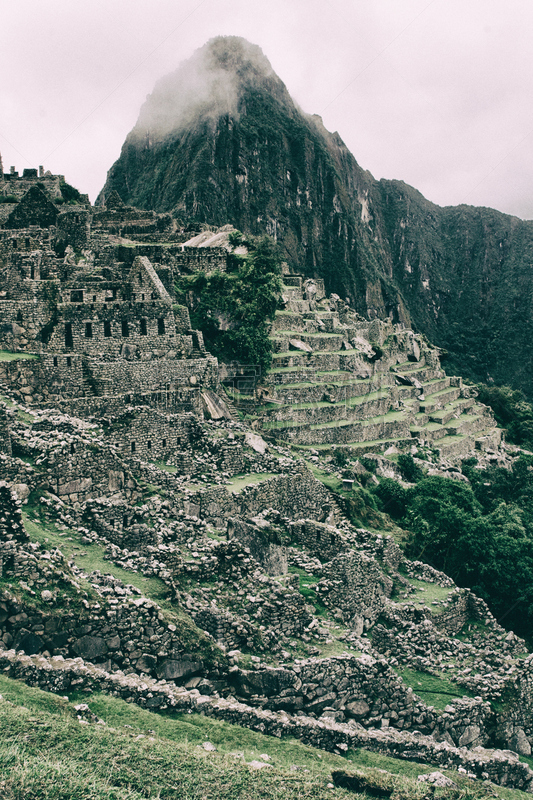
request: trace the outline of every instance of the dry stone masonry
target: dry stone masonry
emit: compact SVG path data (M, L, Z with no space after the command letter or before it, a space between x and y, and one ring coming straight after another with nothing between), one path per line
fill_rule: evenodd
M508 463L511 456L489 411L459 379L444 375L436 349L400 324L358 316L338 295L326 296L323 282L283 271L283 295L270 332L274 353L272 368L260 381L248 379L240 365L221 365L205 348L201 331L192 330L188 308L175 302L174 281L180 273L225 271L230 227L182 226L174 217L127 207L114 191L98 209L63 180L41 169L0 175L0 270L0 667L5 674L62 693L105 691L155 711L195 711L276 736L294 736L314 746L340 753L354 747L470 772L476 778L531 791L533 774L518 755L529 756L533 742L533 662L523 641L499 626L482 600L427 565L406 560L385 517L377 513L364 528L358 520L357 486L400 476L393 457L402 452L425 456L433 472L460 480L456 465L462 456L475 454L482 463ZM340 474L331 452L352 463L352 479Z

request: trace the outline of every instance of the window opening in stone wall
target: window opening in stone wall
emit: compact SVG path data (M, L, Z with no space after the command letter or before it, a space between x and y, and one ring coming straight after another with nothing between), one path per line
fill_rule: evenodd
M97 296L95 295L93 295L92 300L93 303L95 303L97 298Z
M136 444L135 442L131 442L131 452L134 453L135 453L136 449Z
M86 322L85 325L85 338L92 338L93 335L92 322Z
M162 447L165 448L166 448L167 444L167 440L165 439L163 439L162 442Z
M72 323L69 322L65 324L65 348L73 348L73 342Z
M32 264L30 271L30 279L32 279L33 280L35 276L35 269L33 265Z
M53 357L53 366L56 367L58 366L58 359L57 357Z
M30 247L31 243L30 239L29 238L25 238L25 245L28 249Z
M74 290L69 294L71 294L70 298L72 303L82 303L83 301L83 290Z
M123 517L123 527L127 527L128 525L128 518L125 514Z
M147 321L145 318L141 318L140 321L140 334L146 336L147 334Z
M22 324L23 322L23 318L22 313L20 310L17 312L16 319L17 323Z
M127 321L123 319L121 326L122 332L122 336L125 337L129 337L129 326Z
M139 285L142 286L143 286L143 278L142 273L139 273Z
M12 241L12 245L14 249L17 249L18 245L18 243L16 239L13 239Z
M164 335L165 333L165 322L164 318L158 318L157 322L158 326L158 335Z
M108 338L112 336L111 322L109 321L104 321L104 337L108 337Z
M151 441L148 441L147 444L147 449L150 450L151 450L152 445Z
M70 356L67 356L66 360L66 364L69 369L72 365L72 360Z
M73 454L75 453L75 445L76 444L72 443L70 445L70 453Z

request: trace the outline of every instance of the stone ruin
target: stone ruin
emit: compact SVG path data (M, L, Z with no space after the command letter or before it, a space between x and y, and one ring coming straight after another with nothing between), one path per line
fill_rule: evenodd
M0 206L0 347L7 355L0 363L0 573L0 663L5 672L56 692L104 690L152 709L194 710L277 736L288 735L341 754L354 745L397 757L468 770L474 777L530 791L533 774L518 756L530 754L533 741L533 663L522 640L500 627L482 600L425 564L408 561L390 534L357 526L350 517L350 497L328 488L338 478L331 460L331 447L342 448L353 459L371 453L380 475L396 475L389 454L431 452L440 474L466 455L502 462L510 458L491 413L460 380L443 374L436 349L411 331L386 320L364 320L337 296L326 297L322 282L285 272L282 305L272 324L273 364L259 382L227 371L206 351L200 331L192 331L188 309L175 303L173 283L178 273L225 268L228 230L182 230L171 216L129 208L114 194L104 207L58 203L63 177L12 171L0 181L0 192L11 201ZM141 592L138 582L156 580L167 592L166 610ZM86 571L83 549L96 548L108 562L110 572ZM426 695L420 676L433 680L437 697L455 689L443 708ZM74 544L69 559L60 551L61 537ZM131 585L112 574L117 567L132 574Z

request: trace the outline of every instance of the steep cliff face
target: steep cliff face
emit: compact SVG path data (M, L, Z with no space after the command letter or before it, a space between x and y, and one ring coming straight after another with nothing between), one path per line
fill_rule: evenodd
M381 203L379 214L382 238L387 244L387 257L393 268L392 279L404 298L416 327L432 340L449 351L449 367L467 377L478 380L493 379L498 382L510 382L522 388L529 396L533 395L532 352L533 321L532 306L533 282L533 223L486 208L463 206L441 208L430 203L415 190L399 181L380 181Z
M307 116L297 107L260 49L237 37L220 37L208 43L174 73L159 82L141 110L138 123L126 139L120 157L111 169L99 201L115 188L126 203L173 214L183 219L222 225L229 222L249 233L269 233L278 240L289 263L306 274L325 279L327 291L350 297L358 311L415 325L437 344L449 350L451 367L471 378L511 382L533 395L532 356L528 352L533 326L531 309L533 248L533 224L489 209L464 206L441 208L427 201L419 192L399 181L378 181L360 167L338 135L327 132L319 117Z

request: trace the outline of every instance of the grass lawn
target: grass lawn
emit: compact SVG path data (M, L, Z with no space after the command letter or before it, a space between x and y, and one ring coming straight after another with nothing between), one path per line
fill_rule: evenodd
M272 473L251 473L244 475L239 475L232 477L226 486L227 490L235 494L240 493L246 486L253 485L272 478L276 477L276 474Z
M417 603L421 600L429 608L432 613L437 614L441 613L442 609L441 605L437 606L431 606L433 601L439 601L439 603L446 600L453 587L443 587L437 584L413 578L408 578L410 584L417 590L406 598L394 600L399 604L410 603Z
M465 696L472 697L471 693L467 692L464 688L444 677L438 677L422 672L407 668L395 669L406 685L411 687L416 694L419 695L426 704L434 706L437 710L442 710L455 698L461 698Z

